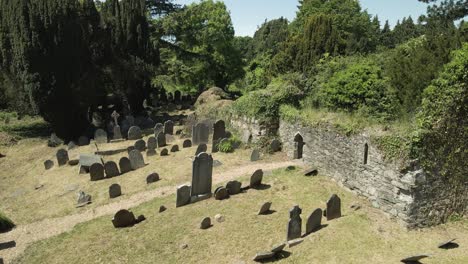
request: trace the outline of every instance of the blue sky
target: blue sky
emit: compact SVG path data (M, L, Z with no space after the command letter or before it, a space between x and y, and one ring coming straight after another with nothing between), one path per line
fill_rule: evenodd
M237 36L252 36L256 30L258 26L262 24L266 19L271 20L282 16L287 18L291 21L295 16L297 10L298 0L223 0L230 11ZM373 15L377 14L382 24L388 19L392 26L396 23L398 19L411 15L415 21L421 14L425 14L427 5L414 0L360 0L363 9L367 9L369 13ZM182 4L186 4L194 2L199 2L199 0L175 0L176 3Z

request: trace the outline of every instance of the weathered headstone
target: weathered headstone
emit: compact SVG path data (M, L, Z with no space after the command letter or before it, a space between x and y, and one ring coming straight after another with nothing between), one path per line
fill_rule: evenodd
M54 166L54 162L51 160L46 160L44 163L45 170L49 170L50 169Z
M306 234L309 234L317 230L321 227L322 211L319 207L318 209L314 210L310 216L308 218L306 225Z
M115 214L113 220L112 218L112 222L115 228L120 228L132 226L136 224L136 220L134 214L128 210L122 209Z
M87 194L82 191L80 191L78 195L77 204L78 206L76 207L80 207L88 204L91 203L91 196Z
M133 126L129 128L128 133L128 139L131 140L137 140L142 138L142 134L141 129L137 126Z
M253 162L258 161L260 158L260 153L258 149L254 149L251 154L250 160Z
M107 132L102 129L98 129L95 131L94 138L95 142L99 144L107 143L108 141Z
M73 166L75 166L79 164L79 160L77 159L72 159L74 160L69 160L68 163L68 165Z
M160 180L159 174L157 173L153 173L149 175L148 175L146 179L147 184L150 184L156 182Z
M226 137L225 123L223 120L219 120L213 124L213 133L212 152L215 153L219 151L219 150L218 146L221 140Z
M226 188L229 194L231 195L235 195L240 193L241 191L241 182L237 181L229 181L226 186Z
M171 148L171 152L178 152L179 150L179 146L177 145L173 145Z
M301 215L302 211L300 207L296 205L290 211L290 219L288 223L287 237L287 241L293 240L301 237L302 221L301 217L300 219L300 213Z
M163 205L161 205L159 209L159 213L161 213L167 210L167 208Z
M71 150L76 148L77 146L74 141L70 141L68 144L67 148L69 149L67 150Z
M157 136L158 148L161 148L167 145L166 142L166 137L164 133L162 132L160 132Z
M109 197L111 198L115 198L121 196L122 192L121 194L121 186L118 184L112 184L109 188Z
M341 199L335 194L333 194L327 202L326 214L327 220L328 221L341 217Z
M120 117L120 113L119 115L118 112L114 110L112 114L111 115L112 118L114 122L114 126L118 126L118 118Z
M123 138L122 136L121 127L117 125L113 127L113 139L115 140L119 140Z
M160 132L164 132L164 125L160 123L157 123L154 128L154 134L156 138L157 136Z
M182 185L177 188L176 199L176 207L180 207L186 205L190 203L190 186L186 185Z
M146 148L146 142L142 139L137 140L134 144L135 149L136 149L141 152L145 150Z
M132 170L131 163L130 159L126 157L122 157L119 162L120 172L123 174L131 171Z
M267 260L273 258L275 255L275 253L270 251L266 252L261 252L257 253L253 259L253 261L259 262Z
M89 139L85 136L80 136L78 140L78 145L81 146L89 145Z
M206 153L201 153L197 156L196 156L193 162L192 177L191 196L194 196L207 194L211 194L212 186L212 182L213 160L212 156Z
M80 154L79 161L80 166L87 170L94 164L97 163L103 164L103 162L100 156L92 154Z
M229 198L229 194L226 188L224 187L219 187L215 190L214 195L215 199L218 200L223 200Z
M61 166L66 165L69 160L69 158L67 150L63 149L59 149L56 154L57 161L59 166Z
M281 143L278 139L274 139L270 144L270 151L274 153L275 152L277 152L281 150Z
M200 155L199 154L207 151L207 145L205 144L201 144L197 146L197 149L195 155L196 156Z
M168 156L169 155L169 151L165 148L163 148L160 153L160 156Z
M283 250L287 244L283 242L283 243L278 244L273 246L272 250L271 251L275 253L279 253L279 252L283 251Z
M173 135L174 133L174 124L172 120L169 120L164 123L164 133L166 134Z
M151 157L157 155L157 153L155 149L148 149L146 153L146 154L147 157Z
M105 173L107 178L115 177L119 175L120 173L118 167L116 163L112 161L109 161L105 163L104 166Z
M153 150L157 148L157 142L158 144L156 137L155 137L152 136L148 138L147 144L147 148L149 149L153 149Z
M55 133L52 133L51 136L48 141L47 145L50 147L57 147L61 145L62 143L63 145L63 140L58 137Z
M271 202L267 202L263 204L260 209L258 213L258 215L264 215L269 213L270 211L270 209L272 204Z
M304 176L314 176L318 175L318 170L314 168L310 168L305 170L304 171Z
M263 170L259 169L260 170L256 170L252 175L250 179L250 187L255 189L256 188L260 187L262 184L263 174Z
M89 170L90 172L90 177L91 181L96 181L101 180L105 178L104 175L104 167L103 165L99 163L92 164Z
M192 143L196 145L209 143L208 142L209 134L209 128L206 124L202 123L199 123L192 127Z
M132 170L136 170L145 166L144 159L142 155L137 149L133 150L129 153L129 157L131 165Z
M192 141L188 139L184 141L183 144L183 148L188 148L192 147Z
M207 229L211 227L211 219L209 217L205 217L202 221L200 225L200 229Z

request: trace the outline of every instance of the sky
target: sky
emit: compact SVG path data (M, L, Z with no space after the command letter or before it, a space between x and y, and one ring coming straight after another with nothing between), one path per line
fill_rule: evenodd
M223 0L230 12L233 23L237 36L253 36L258 26L262 24L266 19L269 20L284 17L291 21L293 20L296 14L298 4L298 0ZM370 14L375 15L377 14L383 26L385 20L389 20L390 25L394 26L398 20L411 15L415 21L421 14L425 14L427 5L414 0L360 0L362 8L367 10ZM199 2L199 0L174 0L179 4L188 4L194 2Z

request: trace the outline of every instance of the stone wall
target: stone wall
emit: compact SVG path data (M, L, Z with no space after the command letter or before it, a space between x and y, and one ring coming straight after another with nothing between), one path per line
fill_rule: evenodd
M349 136L339 134L331 127L324 127L316 128L280 121L279 130L279 135L283 144L283 149L292 159L299 154L295 149L295 136L297 141L302 137L304 143L302 159L311 166L318 168L321 174L329 176L348 189L369 199L374 207L379 208L389 215L397 219L406 226L410 228L435 225L446 221L449 215L455 212L462 214L467 211L468 199L468 190L467 185L458 188L459 192L453 193L454 186L446 180L440 177L430 176L418 167L417 162L410 162L405 169L400 169L398 165L384 161L383 156L377 148L371 143L369 135L365 133ZM364 160L367 147L367 161Z
M254 143L258 141L262 137L276 134L278 129L278 124L264 124L253 118L241 117L234 116L230 118L230 127L236 130L241 137L242 142L247 143Z

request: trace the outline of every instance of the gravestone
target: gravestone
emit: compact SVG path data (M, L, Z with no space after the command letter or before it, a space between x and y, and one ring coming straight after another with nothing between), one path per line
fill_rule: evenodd
M174 145L172 146L170 151L173 152L178 152L179 150L179 146L178 145Z
M151 136L151 137L148 138L147 144L147 148L150 149L155 150L157 147L157 142L158 144L156 137Z
M121 140L123 138L122 135L122 134L120 126L117 125L113 127L113 139L116 140Z
M254 256L253 261L258 262L262 262L271 259L275 256L276 253L274 252L269 251L267 252L259 252Z
M270 211L270 209L272 204L271 202L267 202L263 204L260 209L258 213L258 215L264 215L269 213Z
M55 133L52 133L51 136L48 141L47 145L50 147L57 147L61 145L62 143L63 145L63 140L58 137Z
M229 194L231 195L235 195L240 193L241 191L241 182L237 181L229 181L226 186L226 188Z
M44 163L45 170L49 170L50 169L54 166L54 162L51 160L46 160Z
M229 194L226 188L224 187L219 187L215 190L214 195L215 199L218 200L223 200L229 198Z
M91 196L87 194L82 191L80 191L78 195L77 203L78 207L84 206L85 205L91 203Z
M137 126L133 126L129 128L128 133L128 139L131 140L137 140L142 138L142 134L141 129Z
M176 207L180 207L186 205L190 203L190 186L186 185L182 185L178 187L177 186L176 201Z
M203 152L196 156L193 162L192 175L191 196L196 196L200 195L211 194L212 184L212 180L213 160L212 156L208 154Z
M96 181L101 180L105 178L104 175L104 167L103 165L99 163L92 164L89 170L90 172L90 177L91 181Z
M98 129L95 131L94 138L95 142L99 144L107 143L108 141L107 132L102 129Z
M132 170L131 163L130 159L126 157L122 157L119 162L119 165L121 174L123 174L131 171Z
M192 147L192 141L188 139L184 141L183 144L183 148L188 148Z
M166 134L173 135L174 133L174 124L172 120L169 120L164 123L164 134Z
M68 144L67 148L69 149L67 150L71 150L76 148L77 146L74 141L70 141Z
M165 148L163 148L160 153L160 156L168 156L169 154L168 150Z
M195 155L196 156L200 155L199 154L207 151L207 145L205 144L201 144L197 146L197 149Z
M85 136L80 136L78 140L78 145L81 146L89 145L90 141L89 143L89 139Z
M103 164L103 162L100 156L92 154L80 154L79 161L80 166L87 170L94 164L97 163Z
M61 166L66 165L69 160L69 158L67 150L63 149L59 149L56 154L57 161L59 166Z
M210 217L205 217L202 221L200 225L200 229L207 229L211 227L211 221Z
M192 127L192 143L196 145L202 144L206 144L208 143L209 133L209 128L206 124L202 123L199 123Z
M146 153L147 157L151 157L157 155L157 153L155 149L148 149Z
M341 199L335 194L333 194L327 202L326 214L327 220L328 221L341 217Z
M107 179L108 178L119 176L120 173L118 167L116 163L112 161L109 161L104 164L104 168Z
M219 150L218 146L221 140L226 137L225 123L223 120L219 120L213 124L213 133L212 152L215 153L219 151Z
M138 139L140 140L137 140L134 144L135 149L141 152L145 150L146 148L146 142L142 139Z
M114 198L121 196L122 192L121 194L121 186L118 184L112 184L109 188L109 196L111 199Z
M309 234L317 230L321 227L322 211L319 207L318 209L314 210L308 218L306 225L306 234Z
M115 228L122 228L132 226L136 224L136 220L134 214L128 210L122 209L115 214L112 220L112 222Z
M274 139L270 144L270 151L274 153L275 152L277 152L281 150L281 143L278 139Z
M166 137L164 133L162 132L160 132L157 136L158 148L161 148L167 145L166 142Z
M114 122L114 126L118 126L119 125L118 122L118 118L120 117L120 113L119 115L118 112L114 110L112 114L111 113L111 118L112 118ZM114 137L115 139L115 134Z
M150 184L156 182L160 180L159 174L157 173L153 173L149 175L148 175L146 179L147 184Z
M258 161L260 158L260 153L258 149L254 149L251 154L250 160L253 162Z
M157 123L154 128L154 134L156 138L157 136L160 132L164 132L164 125L160 123Z
M130 146L128 147L127 148L127 153L129 154L131 151L136 149L135 146Z
M263 171L260 169L254 172L250 179L250 187L255 189L256 188L260 187L262 184L263 175Z
M132 150L129 154L129 157L132 170L136 170L145 166L144 159L140 151L136 150Z
M287 237L287 241L293 240L301 237L302 220L300 217L300 213L301 215L302 211L300 207L296 205L290 211L290 219L288 223Z
M79 160L75 159L71 160L69 160L68 163L68 165L73 166L75 166L79 164Z

